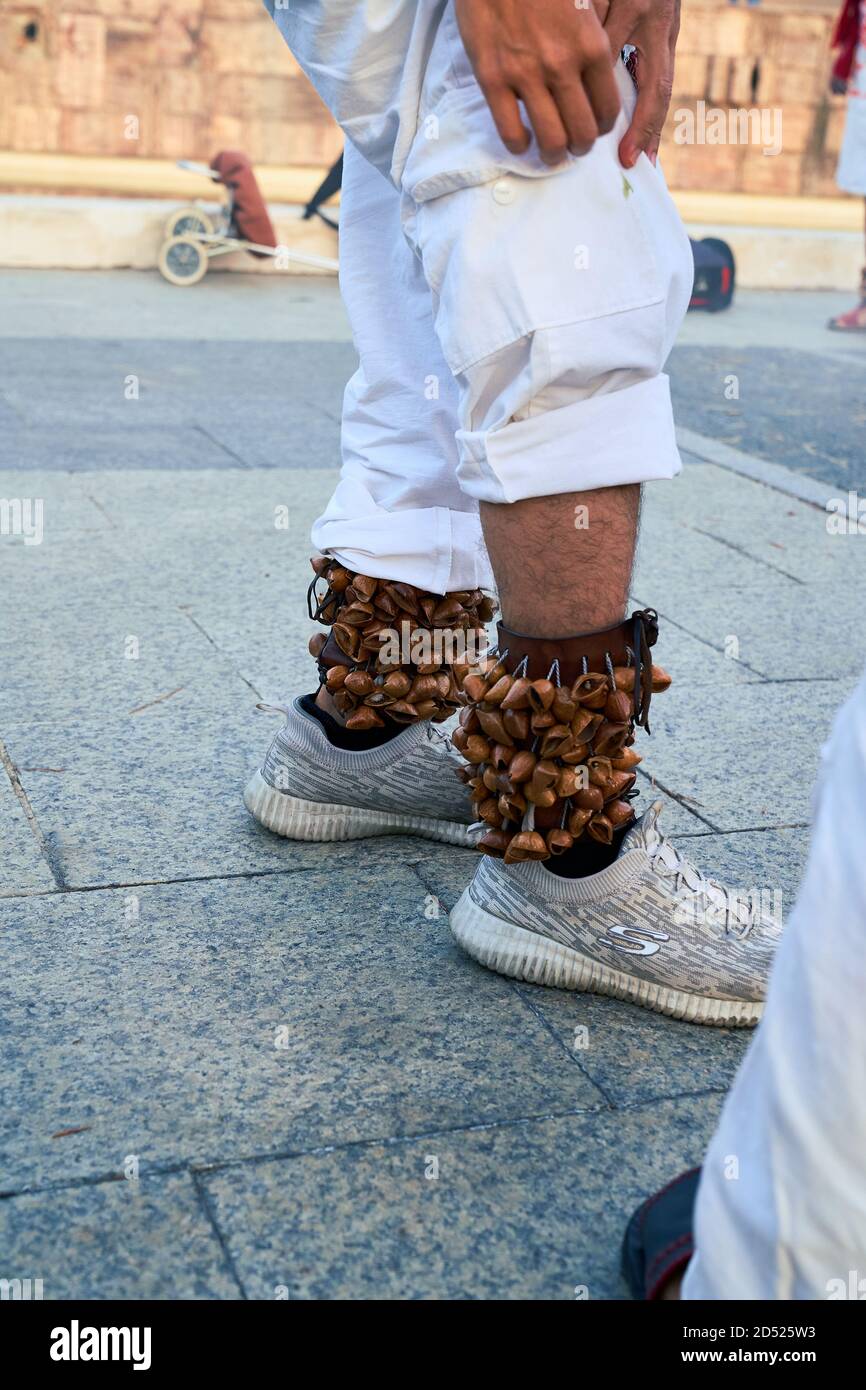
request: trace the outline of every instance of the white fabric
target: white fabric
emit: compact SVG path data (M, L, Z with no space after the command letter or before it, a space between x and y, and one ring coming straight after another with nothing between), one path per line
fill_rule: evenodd
M626 175L616 152L634 102L634 88L622 63L616 70L623 108L616 128L587 154L551 171L533 148L524 156L511 156L502 144L463 49L451 3L371 4L326 0L272 11L300 62L351 138L346 150L341 218L341 284L361 362L344 399L341 480L312 534L315 545L365 573L411 582L438 592L493 583L476 508L479 501L499 502L675 476L680 468L664 363L687 307L693 272L689 243L660 173L644 156Z
M348 137L374 166L398 180L402 163L414 137L426 67L438 34L447 0L263 0L296 59Z
M430 294L418 259L409 251L401 230L400 199L392 185L346 144L341 210L340 283L361 364L345 390L342 421L342 469L336 492L311 531L313 544L360 572L412 583L439 593L467 587L492 587L492 577L481 535L476 502L462 492L456 477L458 458L455 436L458 391L440 351L433 327Z
M704 1163L696 1210L696 1250L683 1283L682 1298L772 1300L866 1298L866 1006L866 874L863 869L866 835L866 677L837 716L830 741L823 751L808 867L774 964L764 1017L730 1093Z
M848 96L844 134L837 170L837 181L841 189L850 193L866 196L866 5L861 5L859 42L848 84Z

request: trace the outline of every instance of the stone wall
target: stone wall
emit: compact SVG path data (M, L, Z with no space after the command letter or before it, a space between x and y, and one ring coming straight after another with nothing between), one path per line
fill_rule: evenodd
M239 147L258 164L319 166L330 163L340 148L340 137L258 0L68 0L63 5L2 0L0 7L0 150L139 157L208 159L218 148ZM837 0L816 0L800 9L768 3L753 7L716 0L684 0L675 97L662 157L672 187L792 194L835 193L833 176L844 114L844 100L827 95L828 40ZM764 156L759 145L675 144L674 112L698 111L698 101L709 107L752 106L783 111L783 148L775 157Z
M208 159L220 148L241 148L257 163L277 165L321 165L330 163L342 147L340 137L259 0L68 0L58 6L41 0L29 5L3 0L0 16L0 149L134 157Z
M734 5L707 0L684 0L676 72L675 92L663 146L663 164L672 187L770 194L836 194L834 173L844 125L845 99L829 94L830 38L838 6L836 0L802 6ZM705 114L714 107L762 110L768 131L775 111L781 113L782 149L777 155L764 155L760 144L676 144L677 113L687 110L698 115L698 103L703 101Z

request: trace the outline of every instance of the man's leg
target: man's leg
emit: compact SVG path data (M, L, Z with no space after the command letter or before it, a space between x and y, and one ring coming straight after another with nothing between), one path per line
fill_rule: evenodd
M345 150L341 224L341 285L360 365L345 389L341 432L342 468L336 491L312 529L313 544L323 553L311 601L330 631L317 634L310 646L319 663L320 688L294 700L284 711L287 718L245 791L247 808L268 828L293 838L326 839L405 831L465 845L472 807L455 774L458 760L445 739L430 728L429 718L454 712L458 698L447 651L440 661L378 661L380 635L412 636L449 594L456 595L456 610L471 629L481 624L493 610L481 591L493 584L475 501L456 482L457 389L442 357L433 327L429 288L402 232L400 194L349 142Z
M750 1024L758 1018L778 926L698 873L660 833L657 804L634 819L637 725L647 726L651 696L669 683L650 657L658 626L652 610L625 618L641 483L672 477L679 469L664 362L689 299L692 266L687 241L658 171L644 157L626 175L616 154L635 97L624 68L616 70L624 108L616 129L584 156L553 170L530 158L504 156L497 178L489 173L497 136L454 36L449 49L453 86L430 59L430 109L405 163L403 220L433 293L437 336L459 388L458 479L477 500L502 608L497 655L462 681L467 703L453 740L464 756L486 856L450 919L459 943L480 962L517 978L613 994L676 1016L709 1023Z
M417 258L412 255L402 234L399 196L392 185L348 143L345 150L341 214L340 287L360 361L345 390L341 426L342 469L339 482L325 512L312 526L313 545L352 573L405 584L436 595L491 586L492 580L479 525L477 503L462 492L456 480L456 388L439 351L433 327L429 292ZM342 725L346 718L328 685L321 685L316 704ZM380 714L373 725L393 734L400 727ZM344 665L336 652L331 665Z
M866 675L839 714L822 758L808 867L774 965L763 1022L734 1083L704 1162L696 1207L695 1252L681 1288L684 1299L863 1299L866 1295L866 1184L862 1167L866 1143L866 880L862 853L866 840Z
M862 1300L866 1295L866 1190L862 1159L866 1146L866 1057L863 1000L866 989L866 882L862 862L866 830L863 789L866 784L866 675L838 715L819 770L809 858L804 879L774 964L762 1025L735 1079L700 1172L686 1173L646 1200L630 1220L624 1244L623 1271L635 1297L698 1300Z
M854 308L830 319L827 326L834 330L852 332L866 332L866 264L864 264L860 278L858 303ZM864 200L864 227L866 227L866 200Z
M407 232L417 248L437 304L435 323L446 359L460 387L459 478L468 494L477 498L501 606L500 655L484 690L474 674L465 689L472 706L456 741L461 750L478 731L518 751L521 773L531 757L544 766L516 792L503 752L491 753L498 777L488 772L482 744L468 748L477 773L470 779L481 816L492 829L480 843L489 853L505 847L511 859L533 842L541 859L567 854L577 837L613 844L608 803L620 836L632 816L628 802L639 754L632 752L634 722L646 723L652 677L647 649L655 639L654 618L623 630L636 537L641 482L675 475L680 467L663 364L686 305L692 265L686 239L657 171L644 158L627 179L616 152L630 117L635 92L622 64L615 71L624 107L615 130L586 155L552 171L537 159L511 157L506 175L493 181L485 168L497 136L454 31L448 49L452 88L434 51L428 76L431 111L409 154L404 175ZM555 709L531 710L526 678L549 683L553 674L563 691ZM518 832L554 829L545 849ZM569 796L563 789L593 771L599 780ZM557 777L555 791L536 782ZM597 868L613 856L596 851ZM506 689L515 676L521 692Z
M523 500L505 506L481 502L481 519L490 559L498 581L503 625L526 636L555 641L568 633L590 633L617 627L625 618L637 533L641 489L636 483L618 487ZM533 830L547 829L548 867L562 877L580 877L600 871L616 859L632 816L629 802L622 799L635 783L633 769L640 757L626 747L607 781L607 815L594 819L572 815L578 799L561 798L550 808L534 807ZM585 758L573 770L577 778L586 769L584 791L588 793L591 750L587 745ZM580 507L591 524L577 530L573 522ZM619 817L608 840L604 820L611 820L610 812ZM589 573L596 577L591 587L584 580ZM495 835L485 842L495 848ZM606 833L596 839L600 827Z
M402 188L401 224L423 270L439 347L421 348L420 381L441 385L441 362L458 388L457 479L464 497L485 507L485 526L515 626L499 624L499 654L476 672L460 661L447 672L422 659L408 675L414 687L401 697L378 665L370 692L352 631L368 618L372 630L406 603L411 623L429 632L446 620L435 610L450 578L428 592L398 592L390 577L402 551L391 528L383 550L327 538L329 552L360 552L357 571L328 561L318 609L333 631L313 649L354 725L359 703L388 719L442 714L460 684L467 702L453 742L467 753L474 811L488 827L480 846L508 860L485 859L451 920L458 939L479 960L511 975L619 995L682 1018L748 1024L757 1018L774 941L772 923L740 919L731 895L690 866L658 830L658 803L633 824L634 727L647 722L651 694L668 683L651 661L657 617L650 609L621 622L632 557L637 488L645 481L673 476L679 469L664 362L690 295L691 261L687 240L658 173L644 156L625 174L616 155L635 97L624 68L616 70L625 112L614 131L584 156L553 170L532 150L518 157L504 150L459 38L452 8L444 7L426 60L415 135L391 167ZM317 782L318 811L298 806L310 767L301 758L291 770L287 814L268 801L259 819L284 833L319 838L405 828L429 830L415 804L426 793L441 817L447 794L427 768L383 779L380 764L363 783L341 761L337 776ZM585 859L563 875L548 872L550 856L573 861L578 843L592 840L613 861L597 873ZM455 592L458 623L469 629L485 615L478 590ZM389 480L399 498L404 470L415 484L409 434L406 455ZM364 491L346 498L345 521L367 513ZM270 781L291 762L278 750L262 773ZM364 809L347 824L329 795ZM381 322L383 306L371 295L366 321ZM399 738L422 740L422 724L413 723ZM383 780L389 810L384 824L379 814ZM397 739L371 753L392 758Z
M360 364L345 388L341 425L342 468L335 493L312 528L312 544L353 571L410 584L442 594L449 590L490 586L492 579L480 532L477 503L463 492L456 481L457 450L454 438L458 395L434 334L429 291L418 261L407 246L402 232L399 193L347 142L344 158L340 240L340 286Z
M622 622L627 606L637 533L640 493L637 483L622 486L527 499L506 506L482 502L480 512L485 541L497 583L502 620L512 629L537 637L552 638L574 631L593 631ZM587 527L575 528L575 515L579 507L586 508ZM586 583L588 574L593 576L593 584Z

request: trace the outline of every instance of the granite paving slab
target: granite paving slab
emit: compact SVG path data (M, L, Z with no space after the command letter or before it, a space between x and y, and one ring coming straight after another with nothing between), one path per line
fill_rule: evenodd
M835 578L841 582L855 582L863 566L864 539L863 535L841 535L828 528L829 514L822 509L778 492L773 488L713 464L698 464L686 456L683 473L671 484L663 488L646 488L643 499L643 522L671 526L685 525L733 547L750 559L809 584L825 578ZM846 499L847 489L839 490L839 498Z
M101 469L111 470L128 467L158 471L176 469L180 457L186 469L236 468L241 465L237 457L203 428L195 425L180 426L172 425L138 427L119 425L95 427L74 436L60 424L22 429L7 441L7 457L14 467L41 470L54 467L65 472L91 473Z
M187 1173L84 1185L65 1190L21 1195L0 1201L0 1240L4 1278L41 1279L44 1300L236 1299L242 1296L194 1181Z
M6 1061L0 1079L0 1192L117 1175L127 1154L138 1154L142 1175L185 1162L203 1164L522 1118L603 1107L605 1098L506 980L469 962L453 941L445 917L412 869L396 860L367 867L359 857L353 872L333 873L326 860L317 870L277 876L0 901L5 947L1 1017Z
M5 448L11 465L68 470L284 467L334 467L339 461L339 420L343 386L358 361L350 343L183 342L121 338L80 340L73 355L63 340L24 339L9 359L4 372L4 395L13 422ZM52 392L34 387L48 375L52 378Z
M328 477L313 467L302 469L245 470L186 470L178 468L157 474L147 470L127 469L76 478L83 490L97 497L100 506L114 527L125 532L129 539L140 537L152 552L154 540L169 539L173 546L186 538L189 561L196 561L189 542L192 537L227 536L247 526L264 534L274 529L274 508L287 505L298 527L298 536L308 530L314 515L327 501L336 470Z
M0 668L5 673L0 689L0 718L2 725L60 723L67 732L78 722L86 723L104 709L106 716L132 714L182 688L217 682L221 677L231 679L234 668L189 616L168 603L150 600L146 586L130 585L125 593L106 588L98 577L77 579L74 603L63 604L56 586L48 585L25 601L26 575L18 573L7 591L0 642Z
M661 619L657 644L653 650L653 660L664 668L676 683L686 680L691 688L712 687L762 680L762 676L741 661L732 659L708 641L701 633L688 631L676 623ZM662 584L653 584L643 590L643 598L634 593L629 597L629 612L642 608L653 607L658 611L658 605L664 601L665 591ZM652 749L648 742L641 751L647 753ZM647 599L646 594L653 594L653 603Z
M808 824L820 748L829 733L835 713L857 682L853 675L844 679L748 684L695 693L684 686L673 686L653 703L652 775L662 789L668 789L717 830L748 830Z
M254 712L257 699L282 700L313 682L305 607L310 521L324 509L336 477L341 390L356 361L335 285L220 275L185 298L150 274L8 275L16 339L2 339L0 497L42 504L41 543L0 533L0 735L37 820L37 835L0 768L0 929L5 949L0 991L0 1276L44 1279L46 1298L625 1298L618 1270L621 1231L636 1202L700 1157L751 1033L679 1024L616 1000L519 984L482 969L453 943L446 915L478 864L475 853L404 836L321 846L281 840L251 821L240 794L279 723ZM688 455L680 479L645 490L634 604L657 607L662 619L657 656L675 682L652 706L652 739L641 738L641 809L657 790L667 805L662 825L705 871L742 890L761 889L789 912L807 851L812 788L820 743L861 666L863 536L833 536L822 509ZM718 375L718 351L705 342L672 358L686 394ZM790 433L802 410L795 400L771 457L809 471L810 445ZM737 432L750 411L746 377L742 402L709 408ZM842 487L859 465L821 456L819 474ZM737 309L720 321L690 319L685 332L734 332ZM786 379L779 351L770 375Z
M55 891L57 885L21 804L14 791L4 768L0 767L0 897L18 893L38 893Z
M406 837L382 837L327 846L285 839L261 827L246 811L242 798L247 779L258 768L281 719L255 710L257 695L236 676L203 673L181 689L132 713L128 709L69 720L32 720L6 727L7 753L18 770L61 881L69 888L283 871L320 866L325 851L332 863L407 856ZM413 859L427 842L413 841Z
M587 1300L628 1297L619 1273L621 1240L627 1219L640 1200L701 1158L718 1114L720 1096L704 1096L625 1111L544 1119L460 1134L434 1133L396 1144L367 1146L229 1169L206 1177L214 1214L248 1298L332 1299Z
M779 461L840 486L863 486L862 415L853 403L862 401L866 360L855 342L843 361L822 347L824 317L816 317L806 352L786 335L781 346L751 341L723 344L725 327L713 335L715 341L700 346L683 343L675 347L669 360L676 416L700 432L756 455ZM739 395L732 399L725 389L734 377ZM839 404L850 400L853 404L847 409Z
M799 587L794 598L771 576L768 584L726 593L706 583L694 589L686 584L639 590L646 603L651 592L664 624L676 625L701 639L733 661L739 661L754 674L775 681L799 681L844 679L860 674L866 655L866 642L859 639L862 600L858 589L840 587L833 581Z
M685 518L668 511L663 505L644 503L633 584L634 591L644 593L647 589L690 593L704 581L725 595L771 586L771 592L798 596L802 587L796 578L744 551L737 550L726 539L698 529L693 516ZM687 471L664 489L666 497L672 497L689 472L700 473L702 468Z

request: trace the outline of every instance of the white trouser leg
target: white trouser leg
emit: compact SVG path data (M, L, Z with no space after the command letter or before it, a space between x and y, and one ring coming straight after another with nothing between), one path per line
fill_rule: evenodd
M671 477L680 470L667 378L662 369L687 307L694 277L689 242L659 170L644 156L626 173L616 153L634 107L635 89L622 62L615 69L623 106L614 131L597 141L590 152L552 170L534 153L511 157L502 145L448 10L427 71L426 106L402 174L405 231L421 257L434 302L434 323L444 356L459 387L458 478L463 489L475 498L497 503Z
M823 753L808 868L776 958L763 1019L731 1091L704 1163L696 1210L696 1250L683 1283L682 1298L780 1300L866 1297L866 1007L866 799L866 677L837 716L830 740Z
M664 362L685 311L692 282L692 253L660 172L644 156L626 175L616 153L634 104L634 89L622 63L616 70L624 108L614 131L597 141L591 152L551 171L534 152L512 157L503 147L460 40L451 3L419 7L404 63L391 62L389 25L370 28L368 11L341 1L317 6L288 28L307 70L345 123L377 157L378 170L347 145L341 235L341 281L362 365L346 391L343 424L343 470L335 496L313 529L314 543L364 572L413 582L437 592L492 583L477 514L478 501L502 502L671 477L680 469ZM398 133L387 180L381 142L391 125ZM376 116L375 84L380 73L390 74L381 112ZM419 84L393 86L396 67L417 76ZM391 100L398 102L399 119L385 119ZM350 12L359 31L339 27Z
M342 423L342 469L336 492L312 530L312 543L362 573L412 583L437 593L493 585L480 529L477 502L462 491L457 481L457 390L434 333L429 292L420 262L408 246L401 229L400 196L393 185L348 143L345 152L340 239L340 283L361 364L345 390Z

